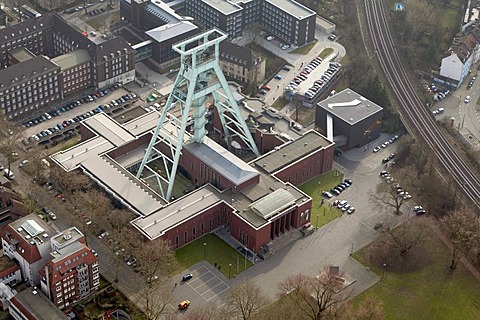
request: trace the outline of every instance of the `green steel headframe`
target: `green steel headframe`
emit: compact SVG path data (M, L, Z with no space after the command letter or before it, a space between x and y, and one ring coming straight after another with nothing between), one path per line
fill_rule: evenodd
M181 65L171 93L162 112L159 120L137 173L137 178L147 179L155 176L164 200L170 201L182 148L184 144L193 141L202 142L207 133L205 128L207 111L206 104L208 95L212 95L214 106L217 110L225 138L229 145L236 138L241 140L246 148L259 155L258 149L236 102L219 64L220 42L228 37L218 29L213 29L176 44L171 48L180 54ZM147 163L160 158L162 159L165 172L163 175L149 167ZM188 123L193 118L193 136L189 139L185 134ZM169 150L166 155L155 147L160 143L167 145ZM175 117L170 111L179 107L180 117ZM161 183L168 185L166 191ZM143 173L148 170L148 174Z

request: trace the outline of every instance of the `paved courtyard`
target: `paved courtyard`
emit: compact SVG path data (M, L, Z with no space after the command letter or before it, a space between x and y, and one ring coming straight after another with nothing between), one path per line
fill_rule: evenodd
M195 270L191 273L195 276L186 283L192 289L199 295L207 301L209 301L215 298L230 287L205 266L202 266Z

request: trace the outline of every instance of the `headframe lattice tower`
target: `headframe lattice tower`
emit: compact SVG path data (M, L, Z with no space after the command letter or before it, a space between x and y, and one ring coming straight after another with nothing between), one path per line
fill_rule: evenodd
M181 65L171 93L168 98L138 171L137 178L141 178L145 170L149 171L150 175L144 175L143 179L155 176L161 193L165 200L170 201L181 152L183 144L192 140L201 143L206 134L206 103L208 94L212 94L214 105L217 110L222 127L228 143L231 143L234 137L241 139L245 146L258 156L259 152L247 125L243 117L220 67L219 60L220 51L219 46L221 41L227 38L225 34L217 29L213 29L171 46L174 50L180 54ZM146 164L160 157L163 161L165 176L161 175ZM184 139L190 111L193 112L193 136L190 140ZM169 148L169 154L164 154L154 146L159 143L165 143ZM180 109L180 118L175 117L169 111L177 107ZM168 184L167 191L162 186L162 182ZM168 125L168 131L163 128ZM224 93L218 90L223 89Z

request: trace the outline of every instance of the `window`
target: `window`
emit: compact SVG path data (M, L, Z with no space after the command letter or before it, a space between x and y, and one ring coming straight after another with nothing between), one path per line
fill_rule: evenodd
M188 233L189 232L185 231L184 236L184 241L187 242L188 240Z
M201 233L204 234L204 222L202 222L201 225Z
M192 238L194 239L196 235L196 227L193 227L192 232Z

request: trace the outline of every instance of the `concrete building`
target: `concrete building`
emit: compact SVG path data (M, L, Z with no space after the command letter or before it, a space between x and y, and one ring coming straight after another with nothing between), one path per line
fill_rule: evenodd
M256 83L260 83L264 80L265 76L266 60L254 53L251 49L241 46L239 46L228 41L223 41L220 45L220 64L225 75L237 81L250 84Z
M11 119L20 118L28 118L31 114L48 106L83 88L92 87L96 89L119 82L126 83L134 80L135 74L134 50L123 39L115 38L104 40L93 40L85 36L55 13L49 13L36 18L32 18L0 30L0 61L2 68L0 72L0 108L2 113Z
M347 149L360 147L378 138L380 134L383 114L383 108L350 89L346 89L322 101L317 104L315 123L316 127L330 139L333 139L337 147L343 147Z
M58 308L62 309L70 305L83 299L98 290L100 280L98 260L89 247L84 243L84 237L82 233L73 227L51 238L52 251L51 254L51 260L40 270L41 280L40 284L41 290Z

